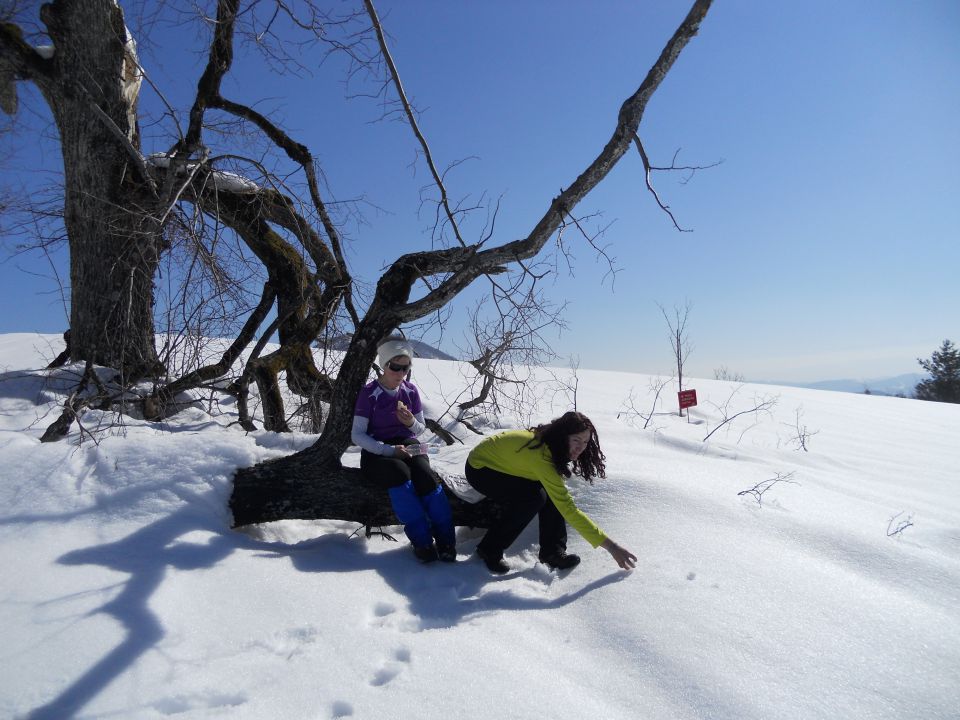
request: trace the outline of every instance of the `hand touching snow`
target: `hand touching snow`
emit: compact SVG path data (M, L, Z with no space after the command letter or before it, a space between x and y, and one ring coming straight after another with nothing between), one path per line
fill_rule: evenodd
M613 558L622 569L631 570L635 568L637 559L633 554L609 538L608 538L600 545L610 553Z

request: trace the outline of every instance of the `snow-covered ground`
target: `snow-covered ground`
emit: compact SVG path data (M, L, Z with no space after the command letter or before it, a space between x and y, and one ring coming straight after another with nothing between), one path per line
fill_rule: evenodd
M576 404L595 421L608 459L608 477L592 486L571 482L577 501L611 536L639 556L638 569L628 574L573 534L570 546L585 562L560 576L536 563L535 528L528 529L508 556L514 570L494 578L471 553L481 533L459 529L460 563L419 566L405 545L355 534L351 523L285 521L243 533L231 531L227 504L234 469L305 447L315 436L247 433L195 407L159 425L126 417L119 427L92 410L82 420L92 436L41 445L39 437L58 412L67 375L40 370L62 347L57 336L5 335L0 337L0 634L0 716L18 718L336 718L444 720L482 718L672 720L685 719L960 718L960 406L873 396L696 380L700 404L688 418L657 414L649 426L626 406L647 412L653 403L647 376L578 370ZM421 359L413 376L432 409L442 409L461 383L457 362ZM460 427L464 444L444 449L431 460L442 473L460 474L468 448L480 438ZM563 394L546 393L534 419L546 421L569 408L574 382ZM770 413L740 415L703 442L724 418L775 397ZM675 409L675 388L667 386L660 411ZM798 448L798 429L806 426L808 452Z

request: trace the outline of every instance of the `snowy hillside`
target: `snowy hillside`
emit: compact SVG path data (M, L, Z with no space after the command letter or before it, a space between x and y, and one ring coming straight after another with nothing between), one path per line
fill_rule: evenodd
M577 502L605 531L639 557L638 569L628 574L573 534L570 549L585 558L577 569L559 576L536 562L536 528L528 528L507 556L512 572L494 578L472 554L481 532L459 529L460 563L419 566L403 544L356 534L351 523L286 522L233 532L226 507L233 470L307 446L316 437L243 431L197 406L159 425L89 412L63 443L38 442L69 386L70 372L40 370L62 347L58 336L0 335L0 588L3 671L0 675L0 716L14 718L275 718L607 720L957 719L960 696L960 405L706 380L690 381L700 400L689 419L676 416L676 388L667 387L646 430L642 416L655 406L647 375L581 370L566 389L546 385L534 418L499 418L502 427L551 418L570 408L574 384L578 408L594 419L607 457L608 477L592 487L571 481ZM437 415L462 386L457 362L417 359L414 379ZM431 460L443 473L458 474L477 435L451 425L464 444L443 448ZM739 415L704 440L723 420L770 401L770 411Z

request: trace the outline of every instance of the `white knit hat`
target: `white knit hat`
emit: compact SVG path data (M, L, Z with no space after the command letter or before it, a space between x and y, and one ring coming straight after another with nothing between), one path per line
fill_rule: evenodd
M391 338L379 345L377 349L378 363L381 369L385 369L388 362L395 357L400 356L407 356L412 363L414 354L412 344L407 340L400 338Z

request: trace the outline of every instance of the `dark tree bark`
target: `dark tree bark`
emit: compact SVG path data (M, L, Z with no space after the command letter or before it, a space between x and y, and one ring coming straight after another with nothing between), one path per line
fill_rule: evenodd
M230 505L235 527L284 519L323 519L352 521L371 526L396 525L397 521L384 490L367 482L358 469L344 467L339 463L327 462L326 467L310 456L298 455L285 464L286 475L276 476L269 465L263 464L247 469L243 476L243 490L232 495ZM456 526L487 528L498 515L496 507L486 500L473 504L464 502L448 492Z
M138 377L158 370L153 323L153 284L162 245L159 199L142 170L135 110L139 77L133 47L129 44L122 11L112 0L56 1L41 7L41 17L55 46L53 56L46 59L21 40L14 25L5 25L0 31L0 62L19 78L32 80L43 94L59 129L65 179L64 221L70 245L71 310L70 329L70 354L73 361L88 361L122 370L127 377Z

